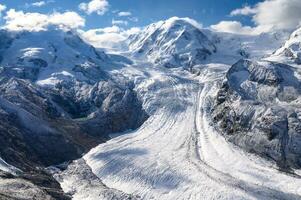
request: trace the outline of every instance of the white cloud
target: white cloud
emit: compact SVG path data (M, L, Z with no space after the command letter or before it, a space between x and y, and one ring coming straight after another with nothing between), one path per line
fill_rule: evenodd
M6 8L6 6L2 4L0 4L0 12L4 11Z
M254 15L253 20L260 26L267 26L272 28L281 29L286 28L291 29L289 28L294 28L300 24L301 18L301 1L299 0L274 0L270 1L265 1L256 5L257 13Z
M32 3L26 3L25 6L26 8L35 7L41 7L51 3L52 3L56 2L53 0L50 0L46 1L39 1Z
M138 22L140 20L136 17L130 17L129 20L133 22Z
M112 21L112 25L123 25L127 26L128 25L128 21L122 20L117 20L113 19Z
M130 12L119 12L118 15L119 16L121 17L126 16L131 16L133 14Z
M113 27L109 27L97 29L92 29L85 32L86 31L80 31L80 33L83 39L87 42L98 48L102 48L111 49L116 47L120 47L121 43L130 35L136 33L140 31L140 28L136 28L136 27L126 30L123 29L117 26L111 26Z
M85 26L85 19L83 18L75 12L69 11L68 12L60 13L54 13L50 15L48 20L49 22L49 24L58 25L62 27L64 27L74 29L76 28Z
M244 15L251 15L256 13L256 9L252 8L249 6L245 6L245 7L233 10L230 14L231 16Z
M121 34L120 33L120 28L116 26L112 26L112 27L103 28L99 29L92 29L85 32L81 32L83 33L81 34L85 41L86 41L94 46L98 48L112 48L118 43L124 40L126 38Z
M241 9L237 9L231 12L232 15L251 15L253 20L257 27L255 28L263 32L270 31L280 29L293 29L300 25L301 19L301 0L266 0L259 3L252 7L245 7Z
M141 28L137 27L133 27L129 29L123 31L124 34L128 36L134 34L135 34L141 31Z
M5 5L1 4L0 5L0 18L1 16L3 11L6 10L7 7Z
M35 2L31 4L32 6L36 7L40 7L46 5L46 2L44 1L38 1L40 2Z
M87 13L87 14L91 14L95 12L96 13L99 15L104 15L108 10L109 4L107 0L92 0L88 3L82 3L79 5L79 9Z
M166 21L167 24L171 24L175 21L179 20L183 20L187 22L200 29L202 29L203 25L197 21L193 19L187 17L183 18L181 18L174 16L176 17L172 17L167 20Z
M24 30L31 31L37 31L46 30L48 26L54 25L59 27L63 29L74 29L85 26L85 19L78 15L77 13L68 11L68 12L61 13L55 12L51 14L48 15L39 13L25 13L22 11L16 11L15 9L11 9L5 14L7 15L3 18L6 20L4 27L10 30L15 31L20 31Z
M215 25L212 25L211 28L216 31L223 32L233 33L238 34L245 34L249 35L256 34L258 33L256 28L253 28L249 26L243 26L240 22L236 21L222 21Z

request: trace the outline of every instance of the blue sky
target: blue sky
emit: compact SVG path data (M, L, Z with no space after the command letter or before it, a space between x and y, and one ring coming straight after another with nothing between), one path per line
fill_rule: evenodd
M1 0L0 3L6 5L7 10L12 9L21 10L25 12L38 12L48 14L54 11L60 12L69 11L75 11L86 19L86 25L84 29L107 27L112 26L112 20L118 21L122 20L128 23L127 27L142 26L149 25L147 24L174 16L185 17L189 17L194 19L206 26L218 23L219 21L226 20L237 20L241 22L245 25L253 25L250 16L238 16L230 17L229 13L236 8L240 8L246 5L254 5L261 1L255 0L107 0L109 4L108 9L103 15L99 15L96 13L87 14L83 11L78 10L79 4L85 2L87 3L91 0L57 0L49 1L45 0L46 4L39 7L29 5L33 3L39 2L39 0ZM122 12L122 11L131 12L131 16L118 17L118 12ZM123 24L119 24L119 26L126 26ZM2 19L0 23L5 23Z
M101 47L112 41L118 42L126 38L130 35L138 31L143 27L159 20L165 20L174 16L191 18L202 24L204 28L208 28L214 31L248 35L254 35L281 30L287 31L291 31L301 26L301 0L194 0L0 0L0 27L14 31L36 31L47 30L48 26L53 26L68 30L71 29L76 31L82 35L87 41Z

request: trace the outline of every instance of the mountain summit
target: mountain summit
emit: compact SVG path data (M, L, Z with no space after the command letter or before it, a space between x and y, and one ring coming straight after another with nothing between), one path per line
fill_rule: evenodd
M180 67L180 66L188 68L193 66L199 64L212 54L216 52L216 48L215 46L202 31L198 23L190 19L173 17L165 21L161 21L150 25L140 32L129 37L129 44L130 50L133 51L136 57L146 57L151 62L157 65L162 65L166 67Z

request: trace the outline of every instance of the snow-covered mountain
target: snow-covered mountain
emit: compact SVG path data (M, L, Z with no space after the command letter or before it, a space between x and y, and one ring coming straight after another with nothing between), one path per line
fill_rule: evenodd
M137 49L133 47L131 56L134 60L134 64L123 68L119 73L135 81L135 89L143 102L143 106L150 116L141 127L97 146L79 160L72 163L66 171L55 174L65 191L72 191L74 199L92 198L108 195L108 188L113 188L119 191L109 190L110 196L120 196L120 190L125 200L129 193L133 198L147 199L301 199L300 184L300 135L299 103L300 99L300 72L290 65L266 61L267 57L280 47L285 37L285 33L269 33L256 36L246 36L213 32L202 28L202 32L214 46L216 51L192 67L196 70L181 70L192 66L184 65L169 67L170 57L165 57L165 52L160 50L161 43L151 39L156 29L156 23L149 27L149 37L144 37L148 32L143 31L129 40L140 41ZM97 190L82 177L82 173L89 177L95 175L106 187L101 187ZM149 47L162 52L156 56L167 62L155 63L153 53ZM74 174L74 169L85 169L78 174ZM195 49L190 52L188 47L185 52L192 56ZM163 38L162 43L169 47L168 43ZM141 53L137 51L146 44ZM279 172L280 168L287 173Z
M10 32L2 31L1 37L3 38L1 46L1 65L6 73L36 82L40 85L53 86L61 80L68 80L91 81L94 79L100 79L102 74L104 78L104 71L95 77L87 77L77 70L84 69L97 70L97 68L107 66L113 66L112 60L103 52L97 51L92 46L88 45L81 40L77 34L70 31L66 32L54 29L47 31L12 33Z
M258 56L252 57L252 60L241 60L234 64L229 70L217 95L215 108L213 110L213 116L215 121L229 140L230 141L247 150L269 158L277 162L279 166L286 170L289 168L300 168L301 164L299 157L301 156L300 141L301 136L300 129L300 101L301 75L299 57L301 39L300 34L300 29L296 29L291 35L278 49L276 46L263 56L259 57ZM278 41L282 41L283 36L286 37L286 32L279 32L278 37ZM259 42L257 50L260 51L261 44Z
M287 63L300 65L301 63L301 28L299 28L291 34L290 38L282 45L282 47L277 50L274 54L269 57L270 60L274 60L279 62L283 62Z
M53 164L57 164L77 158L98 144L110 139L109 134L121 132L139 127L147 117L136 94L133 90L132 83L126 80L112 78L105 70L124 66L123 62L131 62L120 56L108 55L83 42L77 34L71 31L67 32L57 29L47 31L33 32L11 32L3 30L0 35L1 39L0 52L1 57L0 70L0 114L1 118L0 125L0 154L2 159L23 171L20 176L25 176L36 185L38 191L46 189L46 193L55 196L52 191L59 191L59 186L51 176L44 172L43 168ZM29 187L26 181L23 187Z
M230 68L223 83L218 93L213 115L215 121L221 128L224 135L232 142L243 148L275 160L282 168L286 169L289 167L301 167L300 157L301 155L301 134L300 130L301 120L301 109L300 105L301 99L301 71L288 65L264 61L260 61L240 60Z
M274 53L274 51L281 47L285 41L289 38L290 33L286 31L271 32L267 33L262 33L258 35L244 35L229 33L217 32L210 30L205 30L207 35L211 41L215 42L216 47L218 53L213 56L211 62L218 60L227 59L231 60L233 65L237 60L242 58L257 59L268 56Z
M0 198L8 194L13 198L29 199L33 196L44 199L136 199L301 199L299 175L301 146L300 125L301 78L300 65L297 61L300 38L297 30L282 48L287 33L281 32L267 33L255 36L220 33L204 28L191 19L174 17L148 26L141 31L129 37L126 41L130 49L120 50L118 55L108 54L86 43L74 31L64 31L54 28L37 32L20 32L0 31ZM279 167L294 176L278 172ZM289 49L290 57L285 56L284 49ZM272 61L273 56L278 58L277 62Z
M271 55L274 51L280 47L289 36L289 32L285 31L281 31L268 33L263 33L259 35L244 35L219 32L209 29L203 28L196 22L193 19L173 17L164 21L157 22L150 25L141 30L141 31L129 36L126 42L129 46L128 50L133 59L147 60L155 65L171 68L178 67L188 68L190 69L196 66L211 63L222 63L233 64L238 60L244 58L261 58Z
M129 48L134 54L134 56L139 58L146 57L151 62L157 65L161 65L169 68L174 67L183 67L188 68L201 63L203 61L216 52L216 47L201 30L197 23L189 19L173 17L167 20L152 24L148 26L143 30L135 35L131 35L129 39Z

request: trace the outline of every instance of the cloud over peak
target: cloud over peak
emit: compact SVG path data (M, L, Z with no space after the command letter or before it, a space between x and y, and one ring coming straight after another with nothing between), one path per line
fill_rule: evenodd
M104 48L111 49L118 48L127 37L132 34L136 33L140 31L140 28L134 27L126 30L114 25L115 26L109 27L96 29L92 29L87 31L80 31L80 33L83 39L94 46L98 48Z

